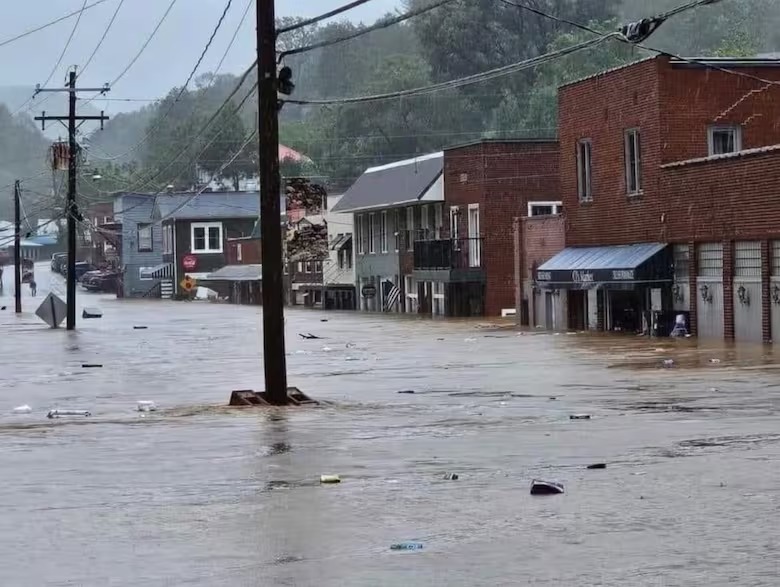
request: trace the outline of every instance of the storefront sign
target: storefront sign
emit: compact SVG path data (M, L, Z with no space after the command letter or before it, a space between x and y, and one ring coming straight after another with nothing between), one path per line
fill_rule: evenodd
M552 279L552 273L547 271L538 271L537 274L537 281L551 281Z
M634 274L635 274L634 270L613 270L612 273L612 280L617 281L634 281Z
M576 270L571 272L571 281L577 283L594 283L594 276L593 272L589 271L584 271Z
M376 296L377 290L376 286L372 284L367 284L362 287L361 292L364 298L372 298Z

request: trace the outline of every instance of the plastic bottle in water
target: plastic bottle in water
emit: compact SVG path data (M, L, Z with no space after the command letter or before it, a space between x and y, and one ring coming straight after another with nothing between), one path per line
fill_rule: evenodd
M402 550L406 551L421 550L423 549L423 544L419 542L405 541L407 542L396 543L391 545L391 550Z

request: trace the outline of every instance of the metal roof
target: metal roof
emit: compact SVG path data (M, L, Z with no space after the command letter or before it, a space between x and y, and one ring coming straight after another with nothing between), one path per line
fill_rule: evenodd
M541 265L537 271L601 270L613 270L637 268L667 246L663 243L643 243L641 244L590 247L574 247L565 249Z
M260 201L259 192L205 192L197 195L193 193L184 193L162 194L157 197L155 206L160 218L173 218L179 220L197 220L247 218L257 218L260 213Z
M439 152L378 167L368 168L347 191L336 205L332 208L331 212L351 212L360 210L412 203L419 201L442 174L443 170L443 153Z
M347 233L345 234L339 234L332 242L330 246L330 250L340 250L348 244L352 239L352 233Z
M209 274L205 278L201 278L200 281L262 281L262 264L247 264L245 265L229 265Z

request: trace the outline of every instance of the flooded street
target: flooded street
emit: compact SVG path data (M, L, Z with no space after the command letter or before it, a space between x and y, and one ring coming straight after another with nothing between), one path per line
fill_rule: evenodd
M51 331L32 313L50 288L64 296L64 282L39 264L37 299L25 288L25 315L16 318L8 285L2 299L0 350L4 358L0 388L0 586L288 585L293 586L498 585L776 585L780 491L779 371L769 347L697 347L695 342L538 333L486 328L474 321L409 320L383 316L291 310L287 313L289 383L328 404L316 408L251 410L225 409L231 390L262 387L260 308L199 302L123 301L80 293L80 304L102 308L102 320L79 320L78 332ZM563 482L565 495L530 497L532 478ZM47 420L51 408L87 408L93 417ZM394 552L389 545L410 539L425 543L420 552ZM138 400L155 400L159 410L145 415L135 412ZM340 474L340 485L319 485L320 474ZM13 415L14 406L30 404L32 414ZM607 462L607 470L586 470L587 464ZM297 334L310 332L324 338L304 341ZM569 420L570 414L592 414L591 420ZM457 482L442 479L447 472L459 474ZM661 368L664 359L674 359L675 368Z

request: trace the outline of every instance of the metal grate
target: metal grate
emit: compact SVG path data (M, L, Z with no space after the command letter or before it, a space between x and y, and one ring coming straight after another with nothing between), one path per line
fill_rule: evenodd
M780 241L772 241L771 245L772 249L771 264L771 276L780 276Z
M721 243L703 243L698 246L698 275L704 277L722 277L723 273L723 249Z
M761 277L761 244L757 241L744 241L735 243L734 272L734 277Z
M690 250L688 244L679 244L673 246L674 274L676 280L687 280L690 275Z

